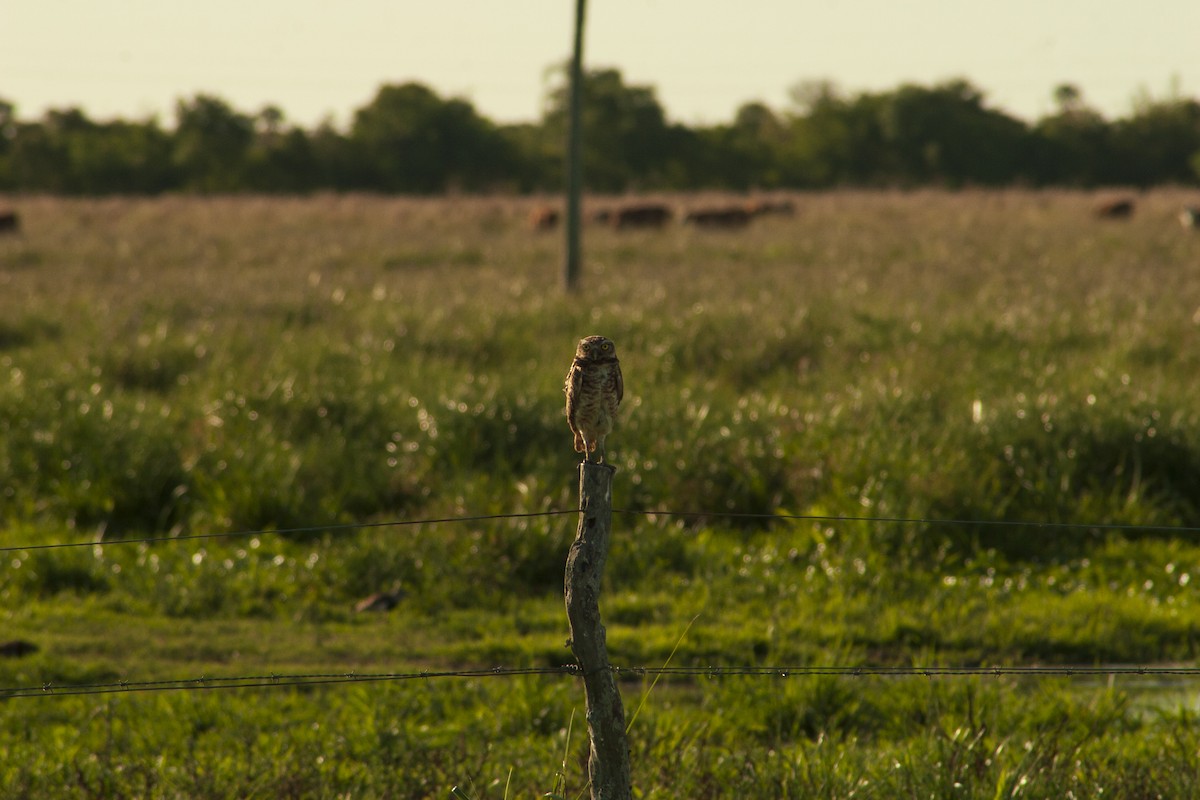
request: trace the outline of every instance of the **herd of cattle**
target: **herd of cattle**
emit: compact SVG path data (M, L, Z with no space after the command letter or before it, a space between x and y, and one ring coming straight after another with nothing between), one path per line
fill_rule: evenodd
M667 204L655 202L633 202L595 210L587 217L591 222L620 230L643 228L662 228L677 218L684 224L702 228L733 229L745 227L755 218L767 215L792 216L797 212L792 200L762 199L724 205L691 208L679 213ZM1135 200L1127 196L1100 202L1093 210L1094 216L1100 219L1127 219L1133 216L1136 206ZM562 216L557 208L549 205L539 205L531 211L528 218L529 228L538 231L549 231L558 228ZM1200 206L1184 206L1179 213L1178 220L1185 229L1200 230Z
M1095 207L1095 216L1102 219L1125 219L1132 216L1135 208L1135 201L1129 198L1118 198L1102 202Z
M692 208L679 214L668 204L656 202L632 202L595 210L587 217L591 222L621 230L643 228L661 228L678 218L685 224L706 228L735 229L745 227L755 218L768 215L791 216L796 211L794 202L784 199L760 199L738 203ZM543 204L530 211L529 226L535 230L553 230L559 225L561 216L557 208Z
M690 208L679 214L668 204L657 202L630 202L595 210L588 217L591 222L612 227L617 230L662 228L678 217L682 223L700 228L733 229L746 227L754 218L771 215L790 217L797 212L794 202L787 199L756 199L738 203ZM1094 216L1100 219L1127 219L1133 216L1136 207L1135 200L1126 196L1103 201L1093 208ZM532 210L528 218L529 227L538 231L556 230L562 219L558 208L541 204ZM14 209L0 208L0 235L16 233L20 230L20 217ZM1183 206L1178 215L1178 221L1185 229L1200 230L1200 206Z
M1095 217L1102 219L1127 219L1133 216L1136 207L1133 199L1125 197L1108 200L1099 204L1094 209ZM1183 206L1177 217L1180 225L1186 229L1200 230L1200 206Z

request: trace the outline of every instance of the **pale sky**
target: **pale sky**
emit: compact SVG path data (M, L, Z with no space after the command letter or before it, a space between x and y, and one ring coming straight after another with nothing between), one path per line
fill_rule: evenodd
M46 109L79 106L94 119L157 117L170 126L176 100L203 92L221 97L239 111L252 113L274 103L295 123L310 127L328 115L341 126L385 84L419 81L445 97L463 97L494 122L537 121L545 98L546 68L569 57L575 0L0 0L0 97L16 105L20 119L38 119ZM652 85L670 120L691 125L729 122L741 104L760 100L778 111L789 108L789 88L803 80L831 79L847 93L892 89L907 81L926 86L961 76L985 92L987 104L1030 121L1053 110L1051 92L1059 83L1074 83L1088 103L1110 118L1128 115L1138 95L1200 97L1200 3L1195 0L907 0L589 0L584 59L589 68L617 67L628 84Z

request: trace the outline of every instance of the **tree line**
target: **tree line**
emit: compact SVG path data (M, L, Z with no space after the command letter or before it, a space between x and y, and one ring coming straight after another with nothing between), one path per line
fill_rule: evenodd
M889 91L846 94L829 82L805 82L792 89L790 107L779 110L758 102L744 104L729 123L690 127L670 121L651 86L628 85L616 68L587 71L584 83L584 177L590 191L804 189L843 186L1139 186L1200 183L1200 101L1182 97L1139 100L1130 115L1110 120L1088 106L1078 89L1066 83L1054 89L1055 111L1031 124L988 106L982 91L963 79L928 86L906 84ZM383 86L342 131L327 121L310 130L290 123L276 106L245 114L218 97L202 94L177 102L173 127L164 127L158 119L95 121L76 108L49 111L36 121L19 120L15 105L0 99L0 191L85 195L184 192L302 193L323 190L407 193L559 191L563 184L568 92L562 75L548 90L540 121L505 126L488 120L463 98L443 97L419 82Z

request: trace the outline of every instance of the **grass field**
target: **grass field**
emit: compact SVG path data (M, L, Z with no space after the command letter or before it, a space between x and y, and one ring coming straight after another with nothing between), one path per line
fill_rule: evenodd
M25 231L0 239L0 641L29 640L37 652L0 661L0 796L445 798L456 785L473 798L587 795L582 685L561 674L322 684L69 695L67 686L180 679L552 667L569 663L561 575L576 523L573 514L415 524L386 523L574 509L578 463L562 413L562 381L578 337L601 332L616 340L627 384L621 421L609 444L617 509L681 513L617 513L602 606L615 665L684 667L1192 665L1200 641L1200 299L1200 240L1173 220L1186 191L1146 193L1131 221L1093 220L1094 194L1058 192L846 192L797 196L797 216L761 218L745 230L586 231L584 292L568 299L559 290L561 238L524 227L533 200L384 198L79 200L13 197ZM638 798L1192 797L1200 793L1200 734L1192 685L1019 676L855 677L800 675L684 677L624 681ZM399 586L406 595L390 613L355 613L359 598Z

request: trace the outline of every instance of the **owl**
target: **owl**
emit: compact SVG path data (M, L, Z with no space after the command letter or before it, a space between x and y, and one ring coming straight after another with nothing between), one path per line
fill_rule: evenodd
M574 435L575 451L584 453L585 461L592 461L591 453L596 453L598 463L604 463L605 437L612 431L614 422L624 391L623 378L613 342L606 337L595 335L582 339L578 344L575 357L565 379L566 407L567 421Z

